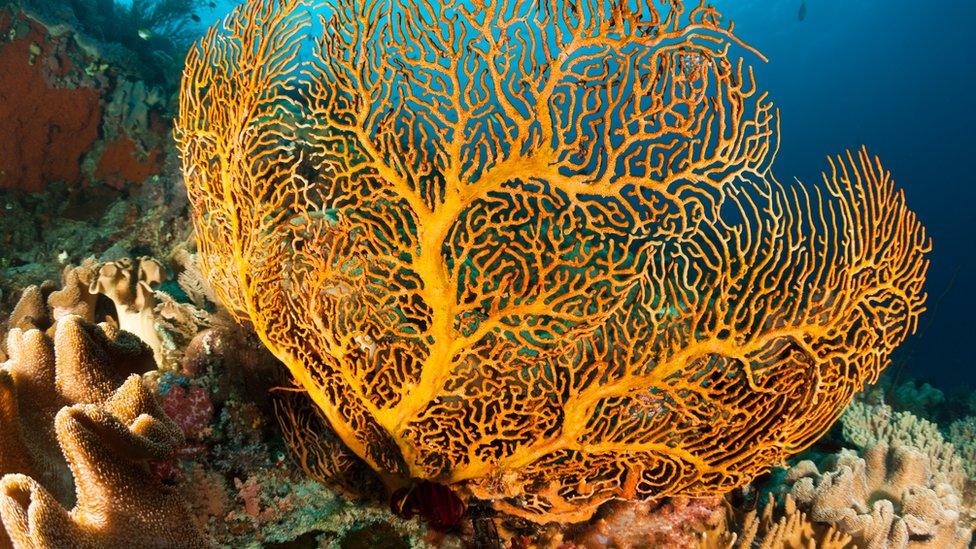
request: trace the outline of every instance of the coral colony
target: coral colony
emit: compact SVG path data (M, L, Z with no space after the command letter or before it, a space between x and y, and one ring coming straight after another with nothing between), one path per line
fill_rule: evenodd
M756 81L749 62L762 59L710 5L695 2L374 0L247 0L188 49L179 91L166 75L179 40L153 42L153 28L191 29L189 2L113 4L104 17L87 1L0 8L0 69L22 78L0 78L0 119L19 130L0 133L0 519L0 547L433 547L968 548L976 521L976 399L966 401L911 383L871 390L924 310L929 238L881 162L862 148L830 158L821 183L781 183L771 172L779 137L778 111ZM110 47L91 37L99 27L138 17L149 22ZM113 203L94 189L120 189Z
M712 9L591 4L584 6L505 2L473 8L447 2L438 20L410 1L395 4L388 18L384 2L339 2L311 51L302 50L313 19L301 1L251 2L201 41L188 58L176 131L204 270L224 307L252 325L346 448L392 485L411 479L430 479L494 504L497 510L540 522L585 520L608 499L717 495L737 487L820 438L865 382L876 380L893 350L914 328L922 308L928 239L879 162L862 150L833 159L822 189L779 184L768 171L776 140L776 113L740 59L730 58L737 40ZM315 445L320 434L299 423L291 439L299 446ZM342 475L318 462L304 464L316 476Z

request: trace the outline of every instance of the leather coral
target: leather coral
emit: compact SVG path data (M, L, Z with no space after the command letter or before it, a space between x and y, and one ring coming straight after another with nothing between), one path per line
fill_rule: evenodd
M894 348L914 329L923 307L928 237L880 162L862 150L833 158L821 185L781 184L769 169L777 147L777 114L744 60L759 57L705 3L517 1L490 2L341 0L323 7L321 37L304 40L315 27L310 1L251 0L210 31L188 55L176 132L193 213L201 265L222 304L254 328L320 412L328 426L356 456L389 479L421 478L456 485L506 511L539 521L585 519L607 499L715 495L738 486L819 438L865 382L876 379Z
M134 336L107 324L94 325L70 314L56 321L53 338L36 329L13 329L8 336L9 359L0 370L0 436L4 436L0 456L3 478L0 482L0 512L6 532L15 547L206 547L206 538L199 532L176 490L161 483L149 473L148 461L170 458L182 442L181 430L166 416L138 374L154 367L152 352Z

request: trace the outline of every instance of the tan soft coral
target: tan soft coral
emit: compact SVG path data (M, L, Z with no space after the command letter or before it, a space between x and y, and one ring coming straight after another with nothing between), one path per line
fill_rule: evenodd
M96 275L92 280L89 288L90 292L107 296L116 305L116 317L121 328L136 335L152 349L156 364L162 364L162 343L155 329L155 318L154 311L157 301L154 290L163 280L164 269L158 261L147 257L141 257L135 262L128 258L121 259L99 265Z
M976 416L969 416L952 422L949 426L949 439L953 444L957 453L962 461L962 465L970 481L976 481Z
M841 419L843 437L862 451L880 443L893 447L906 446L917 450L929 457L929 464L936 481L949 483L959 492L965 484L966 475L964 464L954 445L945 439L937 425L906 411L895 412L891 407L882 403L871 403L859 398L847 408Z
M708 533L701 549L748 549L850 549L854 547L852 537L829 525L817 524L810 520L808 514L797 508L795 500L787 494L781 506L776 504L773 498L763 507L762 511L754 510L746 514L739 522L741 526L739 533L727 532L716 535Z
M152 349L157 366L164 371L177 369L182 358L183 350L195 335L210 324L210 315L205 310L177 301L165 293L155 291L166 279L164 266L159 261L148 257L141 257L136 260L125 258L98 265L90 283L89 292L106 296L114 303L116 315L120 328L136 335Z
M30 286L23 290L19 299L0 333L0 361L7 360L6 335L8 331L17 328L24 330L35 328L42 330L49 330L58 318L68 314L76 314L88 321L94 320L97 295L89 291L88 287L94 275L94 260L87 260L78 266L66 265L61 274L62 284L60 290L52 281L47 281L42 284Z
M853 537L857 547L868 549L937 548L942 549L967 549L973 532L961 524L960 499L951 485L934 480L927 456L914 448L903 446L889 448L887 444L879 443L866 450L863 459L850 450L840 451L829 471L820 472L813 462L804 460L789 470L787 480L793 483L791 494L813 521L830 524Z
M0 475L11 473L28 473L39 479L62 501L71 502L72 490L70 473L55 436L54 423L57 412L68 402L56 389L57 377L53 342L38 329L24 331L16 328L7 335L11 358L0 366L0 378L3 382L3 399L4 419L2 429L3 443Z
M90 258L77 267L69 265L62 272L61 288L51 293L48 297L47 304L53 322L67 315L77 315L90 322L95 320L98 295L89 290L96 274L96 266L94 258Z
M16 547L205 547L207 540L195 527L188 511L175 489L164 485L149 472L148 461L169 458L183 442L179 428L165 416L138 374L154 367L151 352L140 340L108 324L93 326L77 316L65 316L55 324L53 340L38 330L12 330L8 338L11 357L3 366L3 430L6 474L0 482L0 514L8 534ZM71 496L57 477L60 467L53 454L60 446L73 478L76 503L69 512Z

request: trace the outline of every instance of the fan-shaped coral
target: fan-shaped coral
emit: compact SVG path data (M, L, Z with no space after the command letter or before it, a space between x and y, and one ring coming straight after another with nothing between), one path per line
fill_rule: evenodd
M783 186L768 171L776 145L777 115L740 55L753 56L712 7L645 1L436 2L343 0L323 8L322 34L310 48L303 37L314 29L310 3L299 0L249 1L209 33L187 57L177 134L197 235L201 264L222 303L255 330L292 373L344 444L387 478L417 477L460 484L500 508L535 520L584 518L608 498L716 494L744 483L773 463L808 445L827 429L865 381L875 380L922 311L928 239L880 163L863 151L832 159L822 187Z

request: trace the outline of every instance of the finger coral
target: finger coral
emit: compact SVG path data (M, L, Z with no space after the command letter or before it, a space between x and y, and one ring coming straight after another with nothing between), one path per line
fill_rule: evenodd
M761 511L753 509L738 520L740 524L739 532L725 531L706 531L704 541L699 545L700 549L720 548L725 549L743 549L747 548L764 549L850 549L855 547L850 536L830 525L811 521L808 514L798 508L794 499L788 493L783 499L782 505L778 505L772 495Z
M966 549L974 533L960 523L960 498L951 485L933 481L927 457L916 449L902 446L890 448L882 442L866 450L863 459L850 450L842 450L830 468L821 473L812 461L801 462L788 472L787 480L794 483L791 492L798 505L807 512L813 521L830 524L853 538L856 547L900 549L911 547L951 548Z
M149 474L148 461L168 459L184 440L178 426L165 416L154 397L138 375L153 367L152 352L135 337L107 324L95 326L71 315L59 319L52 338L37 330L12 330L7 339L11 357L0 370L3 444L0 462L4 476L0 483L0 512L6 532L15 547L207 547L206 538L196 529L178 493ZM65 457L74 483L62 481Z
M863 151L832 158L822 186L782 185L770 173L777 137L777 114L744 59L758 54L739 40L712 7L671 2L495 2L342 0L322 8L321 37L304 40L314 27L310 1L251 0L210 31L188 55L176 132L197 235L200 263L220 302L254 330L288 368L326 422L348 449L391 482L412 477L456 485L508 512L538 521L584 519L608 499L714 495L732 489L813 442L827 429L866 381L875 381L893 349L915 328L923 306L928 238L880 162ZM305 432L291 440L308 446L317 433Z
M936 424L920 418L907 411L895 412L892 407L882 403L872 404L859 399L852 403L844 413L840 421L844 438L860 449L864 450L881 443L891 447L907 447L916 449L928 457L931 471L936 481L950 484L958 491L962 491L966 477L966 473L964 464L954 445L945 439Z
M976 416L970 416L952 422L949 426L949 439L954 446L962 462L962 466L969 479L976 480Z

